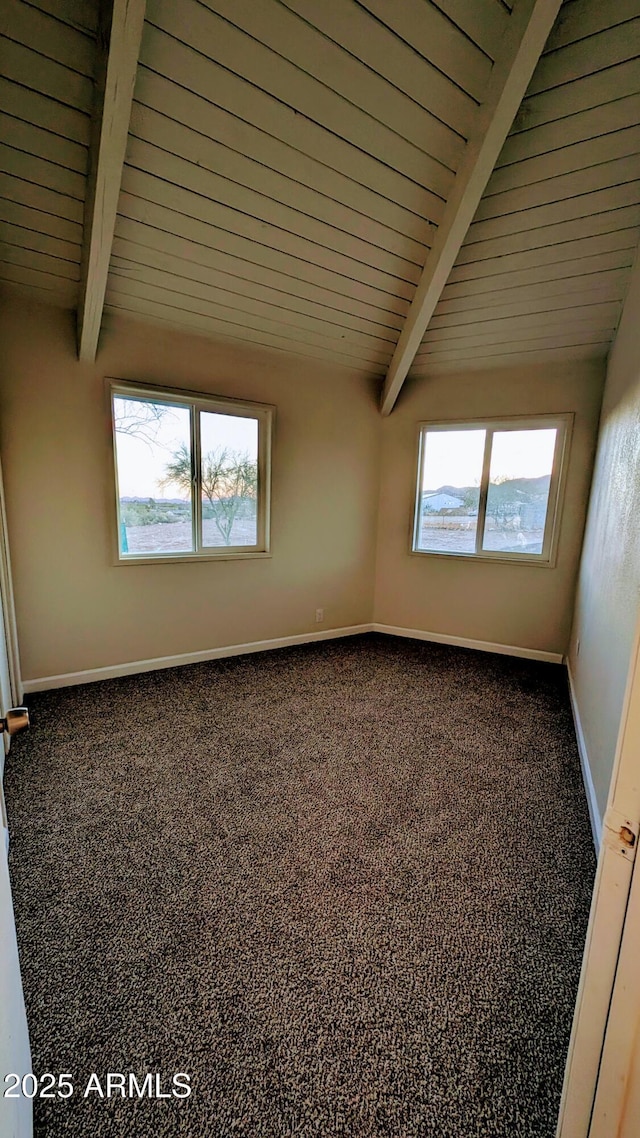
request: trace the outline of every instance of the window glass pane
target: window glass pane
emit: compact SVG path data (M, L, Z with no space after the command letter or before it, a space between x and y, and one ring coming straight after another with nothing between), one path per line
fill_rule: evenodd
M418 518L416 528L416 549L423 551L459 553L475 553L479 495L482 471L486 431L482 430L467 430L425 431L423 435L424 456L422 485L418 505Z
M544 533L557 431L553 429L497 431L493 437L486 515L483 539L483 550L518 553L528 556L542 554Z
M188 407L125 397L115 396L113 400L120 512L120 554L155 554L193 551L190 411Z
M257 546L258 422L257 418L243 417L221 413L200 412L201 439L202 489L201 499L203 546L208 548L224 546Z

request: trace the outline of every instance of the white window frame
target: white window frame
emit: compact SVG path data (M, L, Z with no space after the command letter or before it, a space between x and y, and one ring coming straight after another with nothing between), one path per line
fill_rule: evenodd
M410 552L418 556L438 557L534 565L551 568L556 564L560 525L574 415L570 412L556 415L544 415L456 421L422 422L418 425L417 473L411 535ZM493 434L498 432L549 429L557 429L546 516L542 552L537 554L484 550L482 546L486 514ZM472 552L427 550L417 547L421 523L422 489L426 434L438 431L465 431L486 430L476 532L476 549Z
M115 525L113 537L115 552L115 564L124 565L252 559L270 557L271 457L272 437L275 408L270 405L234 399L176 388L159 387L114 379L107 380L112 439L113 483L115 490ZM123 397L156 402L190 409L192 470L192 539L193 551L126 553L120 551L120 496L118 480L117 443L114 412L114 399ZM202 545L202 515L200 490L201 468L200 424L199 415L200 411L254 418L258 421L258 448L257 541L254 546L228 546L206 547Z

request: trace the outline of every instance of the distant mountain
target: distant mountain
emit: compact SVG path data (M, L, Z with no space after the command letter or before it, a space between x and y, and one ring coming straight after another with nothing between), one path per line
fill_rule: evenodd
M160 506L165 505L188 505L188 500L184 499L175 498L153 497L155 496L139 497L123 496L119 498L121 503L138 504L147 504L151 501Z
M458 487L448 484L444 484L432 490L425 490L424 494L443 494L461 498L472 489L477 491L478 487Z
M507 486L530 497L542 496L547 494L550 486L550 475L546 475L533 478L519 478L506 480L502 485ZM478 493L478 487L466 486L456 486L449 484L444 484L436 488L423 490L423 495L442 494L462 498L472 492Z
M535 497L548 494L550 483L550 475L545 475L534 478L523 478L507 480L503 485L507 485L518 491L522 492L529 496Z

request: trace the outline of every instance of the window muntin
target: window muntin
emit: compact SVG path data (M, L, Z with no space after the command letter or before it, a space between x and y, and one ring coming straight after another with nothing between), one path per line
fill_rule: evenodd
M459 423L421 424L419 440L418 482L415 505L412 552L551 564L555 553L558 509L564 462L572 415L528 419Z
M122 563L266 555L269 548L269 499L270 435L273 411L271 407L175 391L153 390L124 383L111 383L116 488L118 561Z

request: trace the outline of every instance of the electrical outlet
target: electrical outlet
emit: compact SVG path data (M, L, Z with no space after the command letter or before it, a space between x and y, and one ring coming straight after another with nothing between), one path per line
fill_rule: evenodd
M315 617L316 623L322 623L324 620L324 608L317 608L315 613Z

